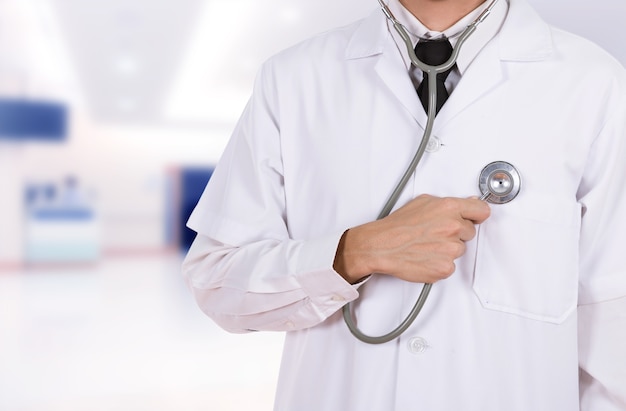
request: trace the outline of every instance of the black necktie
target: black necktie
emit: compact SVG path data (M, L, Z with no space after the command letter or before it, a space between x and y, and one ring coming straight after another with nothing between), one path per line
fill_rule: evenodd
M420 40L415 47L415 52L419 60L429 65L436 66L445 63L451 56L453 49L450 43L446 38L432 40ZM445 81L452 68L444 72L437 75L437 95L436 112L437 114L449 96L445 86ZM417 92L424 108L428 113L428 96L429 92L428 81L428 75L423 72L423 79L417 89Z

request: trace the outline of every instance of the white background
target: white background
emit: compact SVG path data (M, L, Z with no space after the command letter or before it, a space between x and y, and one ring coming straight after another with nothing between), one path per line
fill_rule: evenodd
M270 410L283 336L271 333L245 336L229 335L219 330L196 309L179 276L180 256L161 237L166 211L164 184L170 171L179 167L215 164L246 101L258 66L275 52L313 34L358 19L378 7L373 0L0 0L0 96L62 100L72 107L71 131L65 144L37 144L15 145L0 141L0 399L0 410L53 411L80 410ZM21 253L23 237L21 203L23 181L61 178L68 173L76 174L97 194L103 256L92 265L26 266ZM540 14L554 25L590 38L626 64L626 4L625 0L530 0Z

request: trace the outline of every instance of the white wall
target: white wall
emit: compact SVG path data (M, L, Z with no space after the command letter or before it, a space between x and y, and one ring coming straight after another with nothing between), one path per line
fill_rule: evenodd
M622 0L528 0L547 21L558 27L585 37L595 42L608 51L626 65L626 44L624 40L626 36L626 1Z
M188 50L163 108L169 116L194 120L209 120L196 127L164 126L157 124L140 127L95 123L86 109L80 80L72 70L72 60L50 14L45 13L46 0L1 0L0 5L0 93L39 98L52 97L65 99L72 104L72 132L68 143L61 145L28 145L20 155L20 161L4 175L13 173L17 178L3 184L15 192L19 179L58 178L69 172L79 173L98 195L104 220L103 241L104 248L153 248L162 245L164 204L163 179L166 171L177 165L208 165L216 162L245 103L258 67L270 54L313 34L362 17L378 6L375 0L321 0L313 3L305 0L259 0L238 2L237 7L230 1L206 1L205 16L199 16L194 37L182 47ZM626 1L619 0L529 0L546 19L555 25L592 39L626 64L626 27ZM14 198L10 203L6 197L3 210L5 222L0 233L0 260L14 260L19 252L15 222L21 218L16 207L20 200ZM218 44L213 40L218 29L223 33Z

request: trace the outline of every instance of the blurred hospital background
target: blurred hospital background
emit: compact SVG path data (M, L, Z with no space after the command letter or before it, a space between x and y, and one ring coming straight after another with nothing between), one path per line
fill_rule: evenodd
M197 309L180 276L180 264L193 236L183 225L208 179L247 100L258 66L271 54L313 34L361 18L376 8L375 0L0 0L0 411L159 410L270 410L278 371L283 335L274 332L231 336L219 329ZM623 0L531 0L535 7L552 23L597 41L625 64L624 27L626 4Z

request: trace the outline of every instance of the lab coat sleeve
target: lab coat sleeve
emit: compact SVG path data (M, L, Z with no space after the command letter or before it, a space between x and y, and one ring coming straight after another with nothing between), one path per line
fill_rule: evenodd
M579 304L583 305L612 300L626 296L626 261L624 257L624 245L626 241L626 168L626 95L626 75L622 75L611 84L613 92L606 97L606 107L598 107L598 111L606 113L603 121L599 123L599 132L590 146L585 167L580 182L577 196L582 208L582 219L579 254L580 267L579 278Z
M626 297L610 301L580 306L578 310L579 332L579 353L581 369L580 375L581 387L580 397L581 411L610 410L626 410L626 351L623 346L626 341Z
M626 81L622 80L613 85L614 94L607 99L608 112L600 133L593 143L579 190L579 200L583 207L580 248L579 303L579 351L581 406L582 411L607 410L626 410L626 355L624 349L626 345L626 261L624 257L624 245L626 241L626 149Z
M202 311L228 332L240 332L266 330L271 331L287 331L309 327L319 324L342 307L345 303L358 297L356 286L350 285L331 268L340 234L332 234L325 238L307 242L266 240L239 247L227 245L203 235L198 235L183 262L184 277Z
M345 303L358 297L357 288L345 281L332 267L339 239L346 227L330 228L315 238L293 238L289 228L284 182L284 173L280 126L280 113L273 70L269 61L264 65L257 78L252 96L206 189L188 221L188 226L198 233L183 265L184 275L201 309L225 329L232 332L243 332L251 330L269 330L282 331L306 328L319 324L342 307ZM313 221L313 215L298 215L305 221Z

